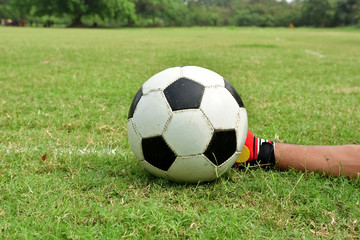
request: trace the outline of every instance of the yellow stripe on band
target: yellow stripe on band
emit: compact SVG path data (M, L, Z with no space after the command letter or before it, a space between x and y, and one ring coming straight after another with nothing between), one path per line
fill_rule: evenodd
M236 161L236 163L243 163L249 160L250 156L250 151L247 146L244 146L241 153Z

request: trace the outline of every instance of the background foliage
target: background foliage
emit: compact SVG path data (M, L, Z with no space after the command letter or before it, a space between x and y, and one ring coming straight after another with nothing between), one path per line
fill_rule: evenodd
M84 24L96 26L100 25L105 26L219 26L227 25L240 26L260 26L264 27L283 26L288 26L290 22L298 26L333 27L359 24L360 14L360 0L294 0L290 2L282 0L163 0L66 0L0 0L0 17L11 18L9 17L24 18L36 22L41 22L50 19L56 22L71 26L85 26Z

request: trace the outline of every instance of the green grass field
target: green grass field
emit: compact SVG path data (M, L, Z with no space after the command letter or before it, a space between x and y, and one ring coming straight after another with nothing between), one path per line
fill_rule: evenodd
M119 29L115 30L8 28L0 27L0 239L90 239L94 238L113 239L304 239L318 238L360 239L360 181L355 179L325 177L318 173L303 173L293 170L285 172L275 170L257 169L248 171L233 169L213 183L195 185L177 184L151 176L140 167L127 142L126 123L128 110L133 97L141 85L152 75L166 68L181 65L197 65L216 71L227 79L239 92L247 108L250 128L256 136L279 141L302 144L360 144L360 30L304 29L210 28Z

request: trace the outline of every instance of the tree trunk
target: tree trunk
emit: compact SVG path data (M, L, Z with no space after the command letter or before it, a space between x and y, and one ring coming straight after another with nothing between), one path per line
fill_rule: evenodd
M135 24L135 22L133 18L129 16L127 18L127 25L130 26L134 26Z
M83 24L81 20L82 16L83 15L79 15L75 16L75 17L72 22L69 26L70 27L88 27L84 24Z
M155 13L153 10L152 15L152 24L154 28L155 26Z

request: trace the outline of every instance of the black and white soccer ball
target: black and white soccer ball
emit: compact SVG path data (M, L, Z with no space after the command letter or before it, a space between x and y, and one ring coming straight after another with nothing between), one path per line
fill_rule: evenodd
M246 139L248 125L246 109L240 97L234 88L220 75L207 69L195 66L183 66L170 68L158 73L145 82L134 98L129 111L127 125L129 143L136 156L145 169L155 175L179 182L189 182L194 183L206 181L212 181L229 169L234 163L240 154Z

